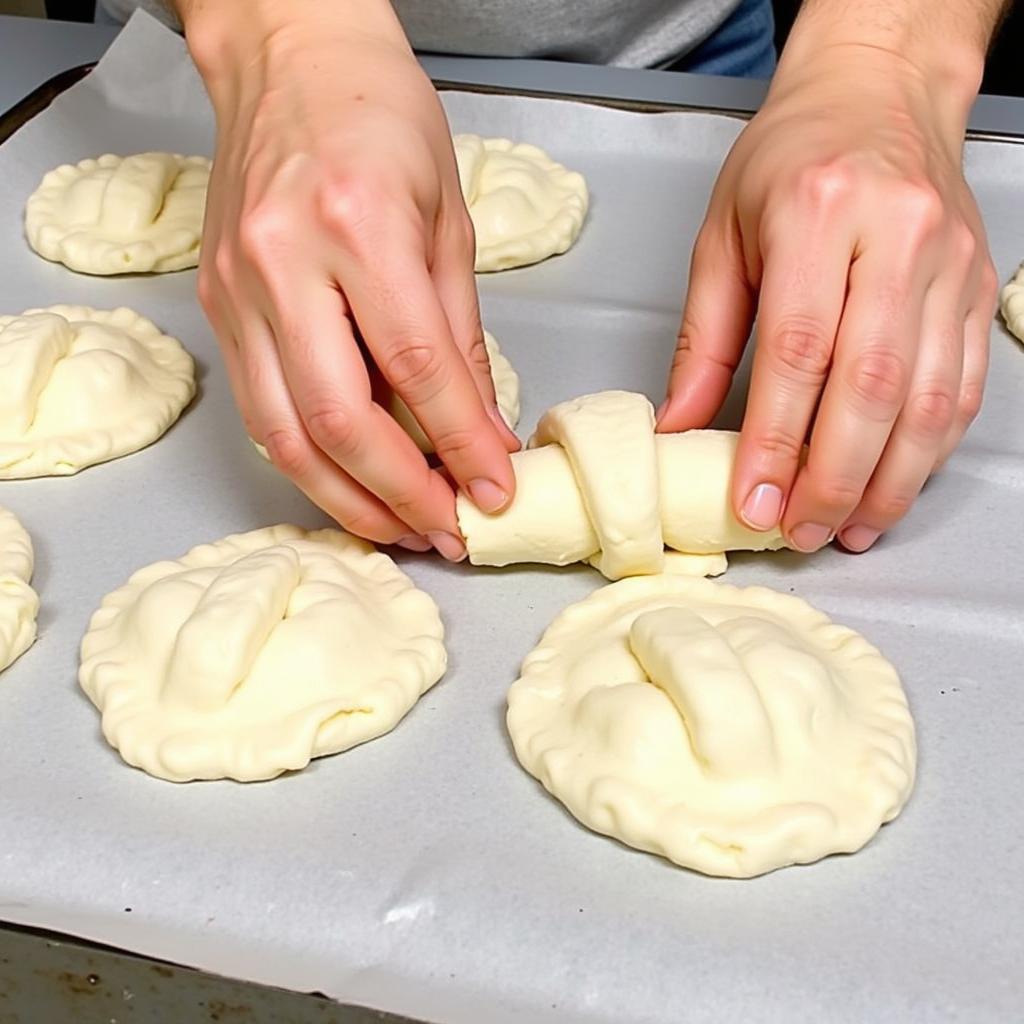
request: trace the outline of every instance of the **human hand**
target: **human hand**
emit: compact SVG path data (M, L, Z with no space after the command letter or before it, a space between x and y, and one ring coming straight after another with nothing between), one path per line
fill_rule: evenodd
M929 77L904 55L866 44L820 44L784 58L763 108L736 142L722 170L694 250L688 294L666 402L659 412L659 430L674 431L707 425L726 396L756 310L758 322L751 383L732 488L733 509L751 528L768 529L780 522L790 546L810 552L837 535L848 550L863 551L907 512L928 477L956 447L980 406L987 365L989 331L998 285L979 212L961 171L963 137L972 89L955 87L953 76ZM800 452L810 437L805 463Z
M245 426L283 472L348 530L373 540L425 551L432 545L451 560L465 557L451 487L382 406L379 377L405 400L453 478L484 511L495 511L511 500L515 481L507 453L519 446L497 411L476 299L472 226L463 204L448 126L437 95L415 60L387 3L373 0L358 5L299 2L286 5L239 1L184 9L187 37L217 114L217 148L209 192L199 275L199 296L217 335Z

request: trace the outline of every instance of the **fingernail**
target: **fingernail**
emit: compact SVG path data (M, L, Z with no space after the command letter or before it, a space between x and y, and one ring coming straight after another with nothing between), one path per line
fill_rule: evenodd
M866 526L855 525L846 528L840 535L840 540L844 547L853 552L858 553L864 552L872 546L880 536L880 531Z
M783 497L782 491L776 484L762 483L754 487L749 494L741 510L741 517L747 526L757 531L767 531L776 526L781 516Z
M402 537L395 542L396 545L414 552L425 552L431 549L433 545L426 538L413 534Z
M458 562L466 558L466 550L462 541L452 534L442 531L429 531L426 536L441 555L449 561Z
M800 551L807 553L814 552L828 543L832 536L832 532L830 528L821 524L813 523L802 523L793 528L788 535L791 545Z
M486 513L493 513L502 509L508 503L508 494L493 481L483 478L478 478L469 482L467 486L470 497L480 510Z
M655 413L655 420L656 424L659 423L662 417L669 405L669 399L666 398L658 407Z

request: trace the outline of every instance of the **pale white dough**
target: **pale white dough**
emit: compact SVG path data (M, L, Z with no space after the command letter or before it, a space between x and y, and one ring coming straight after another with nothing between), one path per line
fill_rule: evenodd
M36 620L39 604L38 597L30 585L34 562L33 549L29 536L12 513L0 506L0 671L6 668L31 646L36 636Z
M701 556L732 550L773 550L785 546L779 529L760 533L746 528L733 514L728 494L739 435L734 432L707 430L655 436L653 407L643 395L611 390L561 403L545 413L527 450L511 454L516 480L516 497L501 514L482 513L461 495L456 502L459 522L472 564L501 566L523 561L560 565L590 560L610 579L664 572L664 547Z
M46 174L25 207L25 233L32 248L46 259L63 263L73 270L92 275L172 271L197 266L205 203L211 163L206 157L149 152L124 157L108 154L73 165L65 164Z
M508 727L518 759L582 824L706 874L746 877L860 848L902 809L913 787L916 757L913 721L895 668L863 638L795 597L756 587L742 589L725 584L666 574L622 581L605 587L559 614L525 663L508 696Z
M453 138L462 192L474 226L476 238L476 271L481 272L504 270L538 262L567 250L579 235L588 207L588 191L584 176L557 163L538 147L501 138L485 138L472 134L460 134Z
M1000 299L1001 311L1005 322L1010 331L1020 340L1024 341L1024 264L1022 264L1014 276L1002 289Z
M0 378L5 382L0 394L0 479L71 475L86 467L133 452L157 440L178 417L195 392L193 360L177 340L162 333L152 322L125 307L110 311L64 305L30 310L18 316L0 316Z
M510 362L502 352L494 336L485 330L484 341L490 365L490 370L499 410L506 424L512 429L516 428L520 413L520 378ZM410 436L425 454L433 453L433 447L405 403L393 393L388 411Z
M437 605L405 576L391 559L363 541L336 530L307 531L286 524L237 535L195 548L178 560L159 562L135 573L124 586L105 597L81 644L80 684L102 714L103 735L128 763L169 781L227 778L251 782L305 767L312 758L337 753L388 732L443 674L447 660Z

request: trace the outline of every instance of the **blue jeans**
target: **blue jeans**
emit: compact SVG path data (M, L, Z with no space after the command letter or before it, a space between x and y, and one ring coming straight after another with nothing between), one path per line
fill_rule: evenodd
M741 0L739 6L711 36L671 66L671 70L749 78L771 78L776 62L774 43L774 18L771 0Z

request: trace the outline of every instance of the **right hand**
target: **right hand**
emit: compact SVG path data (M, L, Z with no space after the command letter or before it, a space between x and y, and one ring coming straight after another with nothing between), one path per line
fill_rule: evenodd
M461 194L448 125L437 95L413 56L389 5L381 0L332 4L300 0L284 5L255 0L231 0L220 5L182 4L187 37L217 114L217 147L209 191L199 274L199 298L218 336L238 406L251 436L265 445L273 462L346 529L375 541L426 550L432 545L450 560L465 557L451 486L382 407L376 371L410 408L454 480L483 511L499 511L515 493L509 453L519 446L498 412L485 349L475 288L473 228Z

